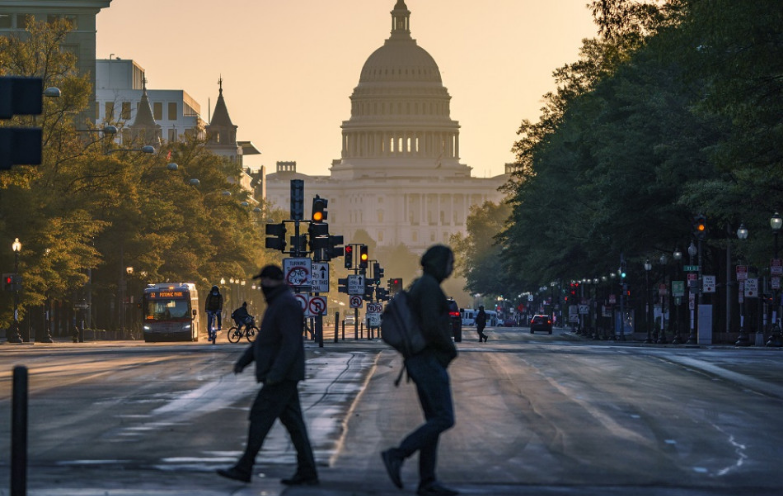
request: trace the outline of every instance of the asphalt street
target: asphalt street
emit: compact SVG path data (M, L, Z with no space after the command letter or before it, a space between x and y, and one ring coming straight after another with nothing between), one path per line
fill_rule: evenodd
M590 341L556 330L554 335L531 335L517 328L491 329L489 343L479 344L467 328L459 357L450 368L458 424L442 437L438 473L443 482L467 494L518 495L664 495L779 494L783 484L779 461L783 455L783 354L778 349L693 348ZM233 376L230 366L246 345L217 344L149 345L134 342L0 346L0 425L10 426L10 381L13 365L24 364L30 369L30 405L28 495L280 495L397 495L415 493L417 461L410 458L403 468L404 492L389 483L378 455L422 421L413 384L394 385L401 359L379 341L349 341L325 344L323 349L308 341L308 380L301 385L303 406L320 468L321 486L289 489L278 482L294 470L294 453L283 429L276 425L259 456L252 484L237 483L216 477L214 469L230 465L241 452L247 426L246 415L256 389L251 373ZM0 495L9 493L10 431L0 431Z

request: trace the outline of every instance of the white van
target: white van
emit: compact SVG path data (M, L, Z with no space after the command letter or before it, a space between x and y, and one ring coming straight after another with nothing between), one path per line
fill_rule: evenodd
M469 309L460 309L460 312L463 326L475 326L475 317L479 310Z

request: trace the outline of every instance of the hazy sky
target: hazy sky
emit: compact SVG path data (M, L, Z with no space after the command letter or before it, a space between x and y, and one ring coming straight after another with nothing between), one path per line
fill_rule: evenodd
M204 121L213 110L218 93L217 81L222 74L224 95L233 124L238 125L238 140L251 140L263 154L245 159L250 167L266 166L273 173L277 161L297 160L298 172L327 176L332 160L341 157L341 122L350 118L350 96L357 85L364 61L390 36L392 0L115 0L97 16L97 58L117 57L134 60L145 69L150 89L183 89L200 103ZM405 0L411 15L411 36L436 60L451 98L451 118L460 122L461 162L473 167L473 176L482 177L502 174L505 163L515 160L511 150L521 119L538 120L543 94L554 89L552 70L576 60L582 39L594 37L597 31L586 5L588 0Z

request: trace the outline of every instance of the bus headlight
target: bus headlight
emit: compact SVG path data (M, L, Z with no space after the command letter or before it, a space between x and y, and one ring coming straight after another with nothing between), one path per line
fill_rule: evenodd
M191 329L191 325L189 324L183 326L183 329L187 330Z
M145 325L144 327L143 325L143 330L147 331L151 330L150 326Z

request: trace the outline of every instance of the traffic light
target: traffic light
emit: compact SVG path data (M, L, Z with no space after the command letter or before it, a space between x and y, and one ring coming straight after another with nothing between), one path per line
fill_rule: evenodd
M279 224L266 224L265 229L266 236L265 243L265 247L271 249L279 250L284 252L286 247L286 239L285 241L286 230L284 222Z
M344 255L344 248L339 245L343 245L344 239L342 235L330 235L328 238L328 246L326 252L326 260L330 260Z
M380 286L384 271L383 269L378 262L374 262L373 265L373 283Z
M43 103L43 78L11 77L0 77L0 119L9 119L16 115L38 115L42 113ZM3 127L0 130L0 150L4 151L0 156L0 170L9 170L14 164L39 165L42 160L42 128L25 128Z
M316 195L313 200L312 205L312 214L311 218L313 222L317 222L319 223L327 221L327 213L326 209L328 204L328 200L320 197L319 195Z
M345 263L345 268L350 269L353 267L353 247L352 245L348 245L344 247Z
M304 180L298 179L292 179L290 182L290 212L291 220L304 220Z
M708 229L707 228L707 218L703 215L699 214L694 217L693 226L694 235L698 238L696 239L704 240L706 237Z
M368 245L360 245L359 248L359 264L358 264L360 268L367 268L369 260Z
M321 255L320 251L328 249L329 245L329 239L328 224L312 222L308 227L309 243L309 248L316 256L315 258L321 259Z
M388 301L389 299L389 292L384 288L380 287L376 287L376 300L379 301Z
M347 294L348 292L348 279L346 278L341 278L343 279L338 279L338 292Z
M368 279L365 279L365 289L364 293L363 300L368 301L373 301L373 299L375 292L375 288Z
M394 295L402 290L403 284L402 279L398 278L391 278L393 279L389 279L389 290L390 294Z
M2 289L6 291L12 291L13 289L14 278L14 274L10 273L6 273L2 275Z

